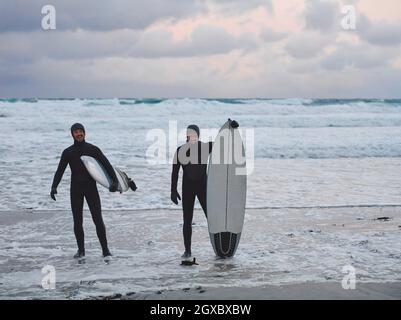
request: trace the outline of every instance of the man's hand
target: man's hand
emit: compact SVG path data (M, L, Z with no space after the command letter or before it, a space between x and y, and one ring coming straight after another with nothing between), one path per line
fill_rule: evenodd
M57 194L57 189L56 188L52 188L50 194L51 197L55 202L56 200L55 194Z
M230 125L232 128L238 128L239 126L238 122L234 120L231 120Z
M178 199L181 200L181 198L178 192L177 191L173 191L172 193L171 191L171 201L177 205L178 205Z
M130 186L131 190L136 191L137 189L137 187L135 183L132 179L129 179L129 188Z
M118 183L116 182L112 182L111 186L110 184L109 190L110 192L114 192L118 191Z

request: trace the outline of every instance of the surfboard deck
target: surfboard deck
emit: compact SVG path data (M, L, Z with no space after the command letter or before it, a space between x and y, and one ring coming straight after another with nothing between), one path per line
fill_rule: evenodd
M237 128L231 128L230 124L231 120L228 120L221 128L214 142L208 165L207 192L207 211L210 240L216 255L222 258L228 258L234 256L240 240L244 222L246 195L246 187L247 183L245 150L242 139Z
M104 168L95 158L88 156L81 156L81 159L92 178L101 185L109 190L112 180ZM118 190L120 193L125 192L129 189L129 181L127 175L117 167L113 167L118 180Z

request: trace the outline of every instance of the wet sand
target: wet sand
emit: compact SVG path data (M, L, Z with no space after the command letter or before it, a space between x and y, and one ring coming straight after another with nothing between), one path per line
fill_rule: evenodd
M343 289L340 283L331 282L319 283L311 283L306 283L278 286L265 286L253 288L241 288L237 287L227 288L206 288L202 287L194 288L185 288L181 290L168 291L161 291L154 293L132 293L119 297L119 299L128 300L140 299L151 300L397 300L401 299L401 282L385 283L357 283L354 290L351 289L347 290ZM108 297L101 297L101 299L115 299L116 297L110 296Z

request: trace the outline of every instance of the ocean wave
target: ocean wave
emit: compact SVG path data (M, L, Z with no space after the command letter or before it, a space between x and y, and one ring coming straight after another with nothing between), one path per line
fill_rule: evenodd
M82 99L83 103L83 106L111 106L118 105L118 99Z
M15 103L19 101L20 100L15 98L11 98L9 99L0 99L1 102Z
M25 102L26 103L37 103L38 101L38 99L34 98L20 98L22 99L14 98L10 98L8 99L0 99L0 102L11 103Z
M328 106L351 105L362 105L360 104L369 105L382 105L401 106L401 99L315 99L308 105L313 106Z
M42 99L38 99L41 101L78 101L81 99L75 98L46 98Z
M225 99L221 98L223 99L205 99L206 101L222 103L223 104L246 104L250 102L248 100L240 99Z
M140 104L158 104L163 103L170 104L174 104L182 102L197 104L215 104L242 105L266 105L289 106L352 106L368 105L381 106L387 105L394 106L401 106L401 99L309 99L301 98L279 99L257 98L191 98L169 99L156 99L150 98L140 99L129 98L125 99L119 99L121 105Z
M119 99L119 104L122 105L133 105L137 104L137 101L134 99L125 99L123 100Z
M288 105L295 106L299 105L302 106L306 105L310 105L313 101L312 99L298 98L292 98L288 99L267 99L266 101L270 104L277 105ZM265 100L261 100L261 101L265 101Z
M217 98L213 99L209 98L207 99L200 99L207 102L211 102L216 103L214 102L225 104L232 104L237 105L235 104L244 105L266 104L275 105L287 105L291 106L302 105L309 105L314 101L310 99L295 98L287 99L278 99L256 98L238 98L234 99L226 98Z
M119 100L119 104L122 105L131 105L146 104L150 104L150 105L154 104L158 104L168 100L170 99L165 99L147 98L142 99L126 98L124 99L120 98Z
M247 105L282 106L303 106L307 107L332 106L386 106L401 107L401 99L319 99L297 98L278 99L266 98L115 98L111 99L99 98L2 98L0 103L9 103L16 104L20 102L27 103L37 103L43 101L63 102L68 101L76 101L84 106L125 105L152 105L164 103L168 105L175 105L181 103L208 105L222 104L223 105Z

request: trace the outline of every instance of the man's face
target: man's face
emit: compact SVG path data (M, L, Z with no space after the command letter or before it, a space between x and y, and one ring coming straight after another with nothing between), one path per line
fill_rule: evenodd
M191 129L187 129L187 142L192 143L196 143L198 140L199 139L197 134L196 131L195 131Z
M78 129L73 131L73 136L76 141L80 142L84 141L85 137L85 133L82 129Z

